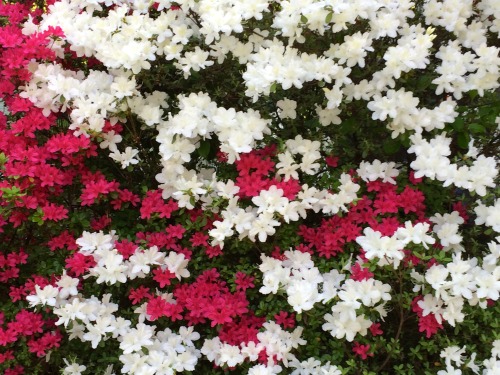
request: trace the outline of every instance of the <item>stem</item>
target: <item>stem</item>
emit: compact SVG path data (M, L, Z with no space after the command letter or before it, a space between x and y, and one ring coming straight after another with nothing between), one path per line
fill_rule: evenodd
M399 338L402 332L403 325L406 319L402 305L400 305L400 310L399 308L400 316L399 323L397 331L395 336L395 340L396 342ZM388 363L391 357L391 356L390 352L388 354L381 366L378 368L377 373L381 373L380 372ZM400 297L403 293L403 289L402 274L400 269L399 274L399 289Z

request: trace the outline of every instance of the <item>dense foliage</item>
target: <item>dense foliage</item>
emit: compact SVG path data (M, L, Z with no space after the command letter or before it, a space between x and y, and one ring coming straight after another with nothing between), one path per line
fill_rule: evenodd
M53 0L49 1L4 1L0 7L0 371L5 374L254 374L498 374L500 370L499 304L500 282L500 209L497 161L500 138L499 56L500 6L495 0L210 1Z

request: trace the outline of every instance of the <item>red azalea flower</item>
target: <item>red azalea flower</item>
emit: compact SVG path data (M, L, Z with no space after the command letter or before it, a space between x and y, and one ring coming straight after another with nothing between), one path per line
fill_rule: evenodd
M383 334L383 332L381 328L380 329L381 324L379 323L373 323L369 328L370 331L373 336L375 336Z
M351 268L351 278L354 280L359 281L366 280L371 278L375 275L374 274L370 272L369 268L363 267L358 263L355 263Z
M151 298L151 296L149 292L149 288L143 286L139 286L138 288L130 290L128 298L130 299L133 305L135 305L139 303L145 298Z
M368 353L370 346L369 344L363 345L357 342L355 342L353 343L353 347L352 349L355 354L355 355L360 356L363 360L367 359L368 356L373 357L374 354L372 353Z
M24 367L21 365L17 365L13 368L6 369L4 375L20 375L24 374Z
M150 298L147 304L146 312L150 317L150 321L154 321L166 315L168 304L166 300L165 300L160 296L155 296Z
M209 238L208 234L206 234L202 232L196 232L191 236L190 241L193 247L194 246L208 246L208 242Z
M439 329L443 329L444 328L442 324L438 323L438 322L433 314L428 314L427 316L423 316L419 317L418 325L419 327L419 332L423 332L425 331L427 339L428 338L437 333Z
M255 277L246 274L242 272L238 271L235 275L235 278L236 290L243 291L247 289L252 288L256 285L252 284L255 279Z
M90 268L95 266L96 262L92 256L86 256L80 253L76 253L66 259L66 269L70 271L73 275L78 276L83 275Z
M134 243L130 241L126 240L121 240L123 241L116 241L115 244L115 248L117 249L118 253L122 255L125 259L127 259L135 253L138 248L138 246Z
M182 239L184 234L186 230L185 229L182 225L178 224L176 225L169 225L166 229L166 231L169 237L171 238L175 238Z
M284 311L280 311L280 313L273 316L276 322L276 323L282 325L284 329L290 328L294 328L295 326L295 314L288 314L290 313Z
M205 248L205 252L210 259L214 257L219 256L223 254L222 248L218 245L214 246L206 246Z
M333 156L327 156L325 159L326 164L330 167L334 168L338 166L339 157Z
M5 346L8 344L17 340L17 334L14 330L10 329L6 329L0 328L0 346Z
M166 286L170 285L171 281L171 280L175 278L175 274L171 272L167 269L163 270L160 267L153 270L153 280L154 280L159 283L160 288L164 288Z
M0 353L0 364L1 364L9 360L14 360L13 351L11 350L9 350L3 353Z

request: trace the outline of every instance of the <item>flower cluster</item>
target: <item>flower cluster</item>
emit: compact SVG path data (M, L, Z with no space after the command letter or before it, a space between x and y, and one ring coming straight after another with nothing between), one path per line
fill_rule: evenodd
M10 375L61 372L66 375L104 374L245 373L252 374L344 374L352 372L461 374L466 371L493 375L499 371L499 337L476 327L495 327L500 298L498 167L500 60L498 42L500 11L494 0L355 0L347 2L320 1L166 0L32 0L0 4L0 289L8 298L0 304L0 372Z

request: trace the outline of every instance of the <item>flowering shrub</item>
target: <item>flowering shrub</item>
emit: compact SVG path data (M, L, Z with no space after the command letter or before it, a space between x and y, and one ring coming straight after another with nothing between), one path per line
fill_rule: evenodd
M5 374L173 374L177 373L314 374L497 374L500 370L500 341L498 325L500 282L500 216L497 162L500 120L498 39L500 7L493 0L366 1L190 1L54 0L0 4L0 165L0 291L4 297L0 317L0 370Z

